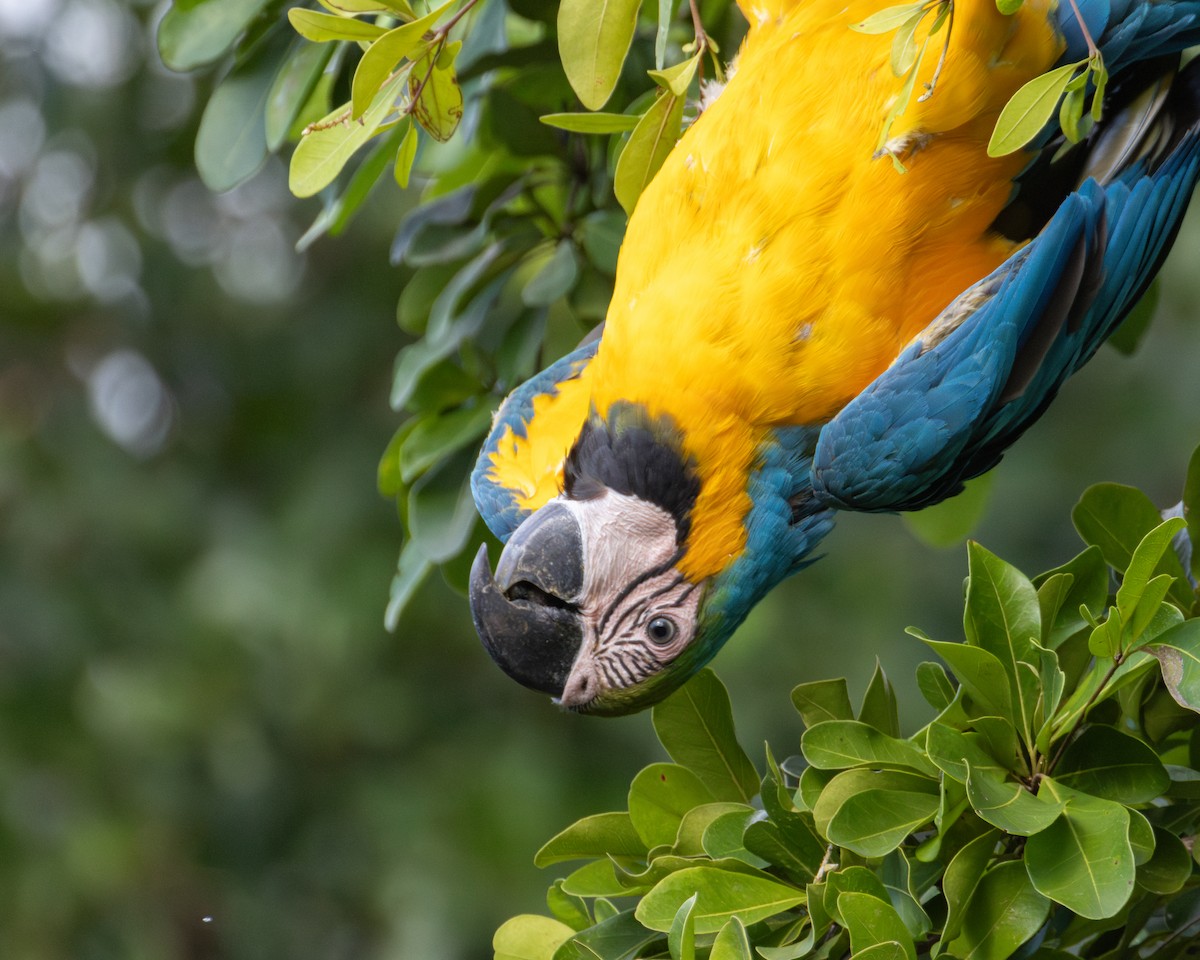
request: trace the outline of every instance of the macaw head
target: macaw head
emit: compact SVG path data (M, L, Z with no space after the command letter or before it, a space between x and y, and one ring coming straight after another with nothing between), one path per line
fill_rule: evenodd
M696 582L679 569L692 532L691 512L700 488L695 466L684 453L678 432L668 418L651 420L629 408L589 419L565 463L563 492L527 517L510 536L493 573L483 546L476 557L470 579L470 599L475 625L487 651L504 671L523 685L551 694L561 706L579 712L606 715L628 714L664 699L713 657L757 600L795 566L786 537L773 539L775 562L765 564L746 553L718 575ZM789 514L787 504L780 500L778 513Z

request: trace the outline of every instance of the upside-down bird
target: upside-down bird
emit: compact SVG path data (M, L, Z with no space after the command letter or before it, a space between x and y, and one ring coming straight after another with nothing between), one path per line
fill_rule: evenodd
M506 543L493 574L483 547L472 569L470 604L486 650L511 677L576 711L622 715L661 700L710 660L752 608L779 580L800 569L839 511L913 511L954 495L967 480L990 469L1139 301L1175 236L1200 170L1200 66L1179 67L1181 50L1200 41L1200 0L1078 0L1028 0L1013 14L1000 13L994 0L955 0L941 71L933 55L920 61L916 95L880 138L904 85L892 67L893 36L851 30L881 8L881 0L738 0L750 26L728 85L685 133L640 198L629 222L603 333L516 389L499 410L472 477L476 502L489 527ZM1101 120L1076 145L1065 140L1056 114L1029 147L1000 158L986 152L1001 109L1020 86L1060 65L1083 61L1098 48L1109 73Z

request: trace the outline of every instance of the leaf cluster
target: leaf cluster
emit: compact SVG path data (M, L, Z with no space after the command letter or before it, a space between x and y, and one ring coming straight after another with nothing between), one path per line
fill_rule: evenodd
M803 683L791 695L803 726L799 754L777 763L768 746L761 775L736 739L728 696L715 674L705 671L653 711L654 727L672 762L651 764L632 780L627 810L588 816L553 837L534 858L539 867L583 861L547 891L548 916L517 916L500 927L494 942L497 960L630 960L634 957L725 960L826 958L1002 960L1009 957L1174 958L1190 956L1200 935L1200 876L1194 843L1200 819L1200 614L1185 530L1194 536L1200 509L1200 457L1196 451L1178 516L1163 518L1142 492L1110 483L1087 489L1072 515L1087 548L1065 564L1031 579L975 543L969 546L962 641L936 641L910 630L941 659L920 664L916 684L936 715L914 735L902 737L893 687L879 668L855 711L843 679Z

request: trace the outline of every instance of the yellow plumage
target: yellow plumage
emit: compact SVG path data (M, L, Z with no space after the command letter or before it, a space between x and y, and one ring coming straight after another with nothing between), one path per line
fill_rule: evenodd
M720 571L744 545L744 517L751 505L745 486L765 431L774 426L825 422L883 371L909 341L962 291L1004 261L1014 246L989 231L1025 161L1020 155L992 160L984 151L1000 110L1018 86L1052 66L1064 47L1052 28L1046 0L1030 0L1011 18L998 13L993 0L955 0L952 42L935 91L923 104L914 99L891 128L887 147L903 159L907 174L876 153L880 131L903 83L890 69L892 34L866 35L849 29L879 9L879 0L809 0L801 3L741 3L751 26L729 86L688 130L637 204L622 248L615 289L599 351L582 376L542 403L536 444L508 435L493 458L493 478L525 493L521 506L535 508L557 493L561 464L591 404L603 415L615 401L633 401L675 420L698 467L702 488L692 514L693 537L679 569L696 581ZM917 90L932 78L944 34L937 35L922 63Z

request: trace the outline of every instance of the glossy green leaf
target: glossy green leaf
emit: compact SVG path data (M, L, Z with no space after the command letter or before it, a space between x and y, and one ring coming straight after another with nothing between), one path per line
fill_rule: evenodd
M690 58L668 68L649 71L649 75L658 85L671 93L675 97L684 98L688 95L688 91L691 83L694 78L703 53L701 50Z
M464 547L473 528L476 516L468 478L475 459L474 450L462 450L425 474L413 484L408 496L408 524L412 541L425 557L434 563L442 563L457 555Z
M699 779L687 768L675 764L657 763L645 768L634 777L629 793L629 812L634 828L648 847L673 844L683 817L693 807L712 802L715 798Z
M744 925L738 917L733 916L719 930L713 943L709 956L709 960L754 960L755 955L752 951Z
M1062 812L1063 802L1047 797L1045 790L1036 795L1028 791L1022 784L1010 779L1002 779L990 771L971 768L968 772L967 793L972 808L981 819L1009 833L1021 836L1033 836L1045 830Z
M736 856L743 851L740 838L746 823L762 813L745 804L728 801L717 801L692 808L683 815L673 845L673 854L682 857L695 857L707 854L712 857L727 856ZM714 822L732 814L728 819L737 826L731 831L731 842L728 848L717 852L706 847L705 840L709 835L708 831Z
M620 896L631 893L645 893L649 888L631 888L619 878L613 861L605 859L590 861L563 878L563 891L569 895L587 898Z
M632 960L642 955L654 942L662 943L661 935L653 931L649 931L638 922L632 910L626 910L603 918L595 925L575 935L561 945L554 955L553 960ZM602 909L597 901L598 920Z
M804 902L805 896L803 891L767 878L715 869L709 866L697 866L672 873L657 884L641 901L636 909L637 919L650 930L669 931L681 904L691 896L697 897L693 914L696 934L717 933L731 917L737 917L745 926L775 916Z
M939 712L946 709L955 698L956 690L945 669L939 664L928 661L918 664L916 671L916 680L918 688L927 703Z
M416 19L416 14L406 0L319 0L322 6L334 13L352 14L363 13L395 13L407 20Z
M915 65L917 54L917 47L915 32L920 23L924 20L927 10L922 8L903 23L897 30L893 39L891 58L891 67L895 76L902 77Z
M1007 768L991 754L987 740L979 733L963 733L937 721L929 725L926 734L927 751L932 762L947 776L965 785L971 769L995 778L1004 779L1007 774Z
M810 727L822 722L833 720L854 720L854 712L850 701L846 681L843 677L835 680L823 680L807 682L794 687L791 692L791 700L806 726Z
M582 103L590 110L598 110L609 99L618 79L634 33L641 0L564 0L559 5L557 23L560 58L570 83Z
M399 451L399 459L402 483L408 484L427 469L463 447L476 441L487 431L492 419L492 411L488 405L461 408L445 414L435 414L424 417L408 437Z
M614 188L617 198L627 215L632 214L638 198L662 165L680 135L684 99L662 92L641 118L631 134L618 159L614 176Z
M1051 902L1034 888L1021 861L1010 861L999 864L987 872L977 886L963 914L960 933L946 945L948 954L958 960L1005 960L1040 929L1050 912Z
M567 131L588 134L610 134L628 131L636 127L640 117L635 115L608 113L568 113L543 114L539 119L543 124Z
M948 910L941 934L942 941L947 943L958 937L971 900L994 856L997 843L1001 836L998 831L988 830L966 844L954 855L946 869L942 884Z
M267 156L264 113L274 77L274 65L269 58L251 61L242 69L236 69L219 84L209 99L202 116L195 143L195 159L197 171L207 187L215 192L228 190L248 179L261 167Z
M997 0L996 4L999 12L1006 15L1010 15L1016 12L1023 4L1024 0Z
M1054 772L1057 782L1076 791L1127 804L1145 803L1156 799L1166 791L1171 780L1154 750L1143 742L1105 725L1090 725L1069 745Z
M849 891L840 894L837 901L838 909L850 934L852 951L857 956L871 947L895 942L900 945L907 960L916 960L916 953L912 939L899 915L890 903L865 893Z
M702 851L715 860L722 859L736 859L757 867L765 866L767 861L750 852L744 842L744 834L752 822L762 817L761 812L739 804L738 809L729 811L718 816L705 828L701 841Z
M1023 574L973 541L968 546L969 572L964 629L968 643L986 650L1000 661L1009 679L1009 685L1015 696L1018 718L1027 719L1032 715L1033 706L1030 685L1022 681L1028 676L1017 664L1036 662L1031 645L1041 636L1040 612L1036 590Z
M594 815L583 818L556 835L538 850L534 858L535 866L542 867L569 860L609 856L620 857L630 856L635 857L644 856L648 848L635 829L629 814L621 811Z
M695 924L694 911L698 895L694 894L679 906L671 925L668 935L668 946L672 960L695 960Z
M434 59L428 55L415 62L408 76L410 95L413 99L412 115L433 138L440 142L448 141L458 127L463 115L464 103L462 91L453 66L453 58L443 54Z
M266 6L267 0L201 0L193 3L174 3L167 10L159 24L157 38L159 52L165 65L175 71L188 71L215 61L231 50L235 42Z
M873 14L862 21L849 27L854 31L867 34L882 34L899 28L925 5L921 2L904 4L887 7Z
M1143 537L1162 522L1158 509L1145 493L1135 488L1115 483L1101 483L1088 488L1072 511L1072 519L1083 540L1100 548L1106 561L1123 574L1132 560L1133 554ZM1190 607L1192 598L1181 563L1173 551L1167 551L1155 569L1156 574L1168 573L1179 580L1172 588L1169 595L1182 605Z
M1111 574L1102 552L1097 546L1091 546L1065 564L1047 572L1034 580L1039 589L1039 605L1042 610L1043 644L1054 650L1066 639L1084 627L1087 622L1080 612L1081 605L1097 615L1107 604ZM1041 591L1055 578L1064 578L1058 580L1059 587L1065 587L1065 592L1051 603L1048 598L1044 600Z
M936 777L937 769L914 743L889 736L874 728L858 721L834 720L820 723L807 729L801 740L802 751L811 765L823 769L843 769L860 765L907 768Z
M858 720L873 727L890 736L898 737L899 733L898 702L893 688L877 658L875 668L863 696L858 715Z
M404 136L397 151L394 166L394 178L398 186L402 189L408 189L411 173L416 156L419 143L419 132L416 124L409 120L406 124Z
M1191 549L1190 562L1190 571L1194 577L1200 577L1200 447L1196 447L1189 460L1183 493L1182 502Z
M1045 778L1041 786L1065 806L1062 815L1047 828L1028 838L1024 858L1030 879L1038 891L1083 917L1098 919L1112 916L1125 904L1133 890L1135 866L1129 839L1129 814L1121 804L1074 792Z
M724 685L710 669L704 669L666 700L652 708L653 725L660 741L673 760L691 771L717 799L748 803L759 790L760 779L755 767L737 741L729 698Z
M998 157L1013 153L1033 140L1051 119L1068 84L1080 68L1079 62L1054 69L1027 82L1015 93L1002 110L987 148L988 156Z
M350 122L348 108L340 108L317 129L313 129L303 137L293 154L289 171L289 188L298 198L314 195L334 180L353 154L371 139L392 109L404 80L404 76L398 76L379 93L371 107L359 122Z
M579 265L574 243L568 239L563 239L555 246L553 254L544 262L537 272L527 283L521 291L522 301L529 306L548 306L568 294L573 287L579 275Z
M363 20L296 7L288 9L288 19L292 26L300 35L313 42L326 42L342 40L367 41L374 40L387 32L384 28Z
M555 881L547 890L547 907L556 919L578 932L592 925L592 918L588 910L586 902L583 898L567 893L563 890L563 880Z
M1159 661L1164 682L1176 702L1190 710L1200 713L1200 619L1185 621L1157 637L1145 650L1151 654Z
M938 809L939 792L937 783L927 778L908 773L854 769L839 773L822 792L812 811L818 830L832 842L867 857L883 856L898 846L916 829L932 820Z
M373 42L360 59L352 80L352 118L357 119L367 110L375 96L401 61L411 56L422 43L425 35L457 0L448 0L424 16L389 30Z
M508 920L496 931L492 942L495 960L551 960L560 945L576 932L558 920L536 915L519 915Z
M1159 581L1160 589L1150 588L1154 574L1166 553L1172 549L1172 541L1175 535L1186 527L1186 521L1181 518L1170 518L1160 523L1145 535L1134 550L1116 595L1116 605L1125 623L1130 623L1134 618L1135 612L1145 599L1145 606L1151 610L1156 609L1170 586L1169 577L1164 585Z
M1139 886L1153 893L1166 896L1178 892L1192 875L1193 859L1188 849L1179 837L1159 827L1154 827L1154 851L1150 858L1136 868L1136 881Z
M385 628L390 631L395 630L405 607L432 569L433 564L424 554L415 541L409 540L402 549L399 556L397 570L391 582L389 590L389 601L385 612L384 621Z
M264 111L264 131L267 149L275 152L286 139L302 109L312 93L333 52L332 46L314 44L298 39L274 78L268 93Z
M966 644L931 640L919 632L910 628L908 632L922 640L946 662L971 699L991 715L1008 716L1012 713L1010 686L1004 666L998 658L982 648Z

